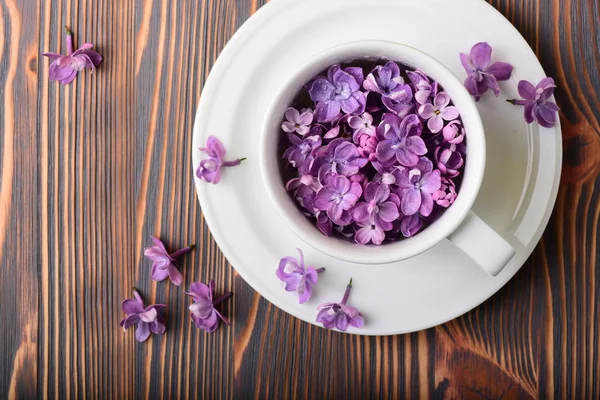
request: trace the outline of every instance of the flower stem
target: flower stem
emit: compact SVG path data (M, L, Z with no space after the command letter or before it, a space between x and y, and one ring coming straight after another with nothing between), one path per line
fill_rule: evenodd
M195 246L194 244L191 244L171 254L170 256L174 259L178 258L178 257L191 251Z
M325 271L325 268L318 268L320 269L316 269L317 274L321 273Z
M516 99L507 99L506 101L512 104L512 105L516 105L515 104Z
M215 306L223 302L228 299L232 296L232 292L228 292L224 294L216 299L215 298L212 303L214 307Z
M68 27L66 25L65 28L66 39L67 51L67 55L69 55L69 56L73 54L73 38L72 33Z
M350 280L346 288L341 304L345 305L348 299L350 291L352 287L352 278L350 278Z
M224 161L222 164L222 166L227 167L237 166L241 164L242 161L246 160L246 158L242 158L234 161Z

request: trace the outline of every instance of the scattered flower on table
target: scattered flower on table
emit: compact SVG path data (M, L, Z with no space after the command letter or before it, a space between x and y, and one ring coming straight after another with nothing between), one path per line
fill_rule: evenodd
M209 158L201 161L196 173L197 177L209 183L218 184L221 178L221 173L220 171L222 167L230 167L239 165L245 158L238 159L233 161L225 161L224 157L226 153L226 149L220 140L211 135L207 141L206 147L200 148L200 150L209 156Z
M522 99L507 100L512 104L524 106L524 114L526 122L529 124L536 120L542 127L549 128L555 126L557 119L557 114L559 107L549 99L553 94L556 87L553 78L547 77L539 82L536 86L529 82L524 80L519 81L518 86L518 92Z
M345 331L349 325L359 328L364 325L364 319L359 310L354 307L347 305L348 298L352 287L352 279L350 279L342 299L339 303L325 303L318 306L317 322L322 323L325 328L331 329L336 328L341 331Z
M76 77L78 72L86 68L93 70L102 62L102 56L96 51L92 50L93 45L90 43L85 43L77 50L73 52L73 36L69 28L65 26L66 37L67 55L51 52L45 52L41 54L53 60L49 68L49 80L58 81L62 84L66 85L71 83Z
M467 74L464 84L469 93L478 101L485 92L490 88L497 97L500 91L498 81L504 81L509 79L513 69L512 65L505 62L497 62L491 63L492 47L486 42L480 42L471 47L470 54L460 53L460 60Z
M156 237L152 236L153 245L145 249L144 255L153 262L151 276L154 281L162 281L168 277L173 284L180 286L182 282L182 276L178 269L173 264L178 257L189 252L193 249L194 245L190 245L170 254L166 249L164 244Z
M213 300L215 285L214 280L211 279L208 285L201 282L192 283L190 287L190 291L184 293L193 298L193 303L188 307L191 312L191 319L197 327L211 333L218 329L221 319L226 325L230 325L229 320L216 310L214 307L223 302L231 297L232 293L228 292Z
M316 269L313 267L305 267L303 251L298 248L299 258L297 259L291 256L283 257L280 261L279 266L276 272L277 277L285 284L285 291L296 291L299 296L299 303L302 304L307 302L310 298L312 294L312 287L318 283L318 274L326 270L323 268Z
M162 335L165 331L165 321L162 312L167 306L163 304L156 304L145 307L142 299L138 292L134 288L134 298L124 300L121 306L122 310L127 316L120 321L120 325L125 331L132 326L137 325L135 335L137 341L140 342L147 340L151 333Z

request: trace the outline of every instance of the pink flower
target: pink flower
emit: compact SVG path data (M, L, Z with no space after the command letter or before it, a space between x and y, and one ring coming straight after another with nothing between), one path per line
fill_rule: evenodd
M144 256L153 261L152 270L152 279L156 281L162 281L168 277L174 285L180 286L182 281L182 275L173 264L176 259L180 256L187 253L192 250L194 246L190 245L179 250L171 254L168 253L163 243L158 238L151 236L155 246L151 246L145 249Z
M425 120L428 120L427 125L429 129L432 133L437 133L441 131L444 126L444 120L449 121L457 119L460 116L457 108L453 106L449 106L450 102L450 97L444 92L440 92L434 97L433 103L426 103L420 106L418 111L420 116Z
M60 83L66 85L71 83L76 77L78 72L85 68L93 69L102 62L102 56L97 52L90 49L94 46L90 43L86 43L73 53L73 43L72 32L65 26L66 35L67 55L63 55L51 52L45 52L41 54L53 60L49 68L49 79L55 81L60 81Z

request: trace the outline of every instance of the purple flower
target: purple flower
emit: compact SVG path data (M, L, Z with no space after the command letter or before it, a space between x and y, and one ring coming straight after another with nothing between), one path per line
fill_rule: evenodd
M285 283L285 291L296 291L299 295L299 303L302 304L309 300L312 294L312 287L318 283L318 274L324 271L324 268L316 269L312 267L305 268L303 252L298 247L299 259L297 260L292 257L285 257L281 259L276 274L281 281Z
M418 212L422 215L426 217L431 214L433 207L433 199L432 195L441 188L441 179L439 170L433 171L432 163L427 158L422 157L417 165L412 168L401 171L398 175L398 179L396 183L399 187L398 194L401 199L401 210L404 215L409 216Z
M464 162L462 154L458 150L456 144L445 144L441 146L438 146L435 150L434 155L437 166L443 176L450 178L456 177L460 174L459 169L463 166Z
M446 178L441 178L441 184L440 189L434 193L432 197L435 202L442 207L447 208L456 201L457 194L455 184L452 179Z
M488 89L491 89L497 97L500 91L498 81L504 81L509 79L513 68L510 64L503 62L496 62L490 65L491 59L492 48L487 42L481 42L474 45L471 49L469 55L460 52L460 59L463 66L468 75L464 83L464 85L477 102Z
M328 216L335 222L341 220L343 211L347 211L355 205L362 193L362 189L359 183L351 182L345 176L336 176L330 180L317 194L314 200L314 207L322 211L326 211Z
M97 66L102 62L102 56L97 52L90 49L94 46L90 43L85 43L77 50L73 53L73 43L72 32L65 26L67 50L67 55L63 55L51 52L45 52L41 54L53 60L49 68L49 79L55 81L60 81L60 83L66 85L71 83L76 77L78 72L85 68L92 69L93 72Z
M134 325L137 325L135 335L137 341L140 342L147 340L151 333L162 335L165 331L165 321L162 312L167 306L163 304L156 304L145 307L143 301L138 292L134 288L134 298L124 300L121 306L122 310L127 316L120 321L120 325L125 330Z
M356 222L357 229L354 236L356 243L364 245L368 244L370 242L376 245L381 245L385 238L385 231L381 227L377 225L373 216L364 221Z
M423 221L419 215L419 214L415 213L415 214L408 216L404 216L401 221L400 226L401 231L404 237L408 238L413 236L421 230L423 226Z
M305 138L301 138L291 133L287 136L292 144L293 145L284 152L283 157L288 159L288 160L293 167L302 168L309 157L313 150L321 146L322 140L319 136L309 136Z
M329 329L336 328L341 331L345 331L349 325L359 328L364 325L364 319L360 312L355 308L347 305L347 302L352 285L352 279L350 279L343 297L340 303L325 303L318 306L317 322L322 323L325 328Z
M322 187L321 183L313 176L309 174L305 174L297 178L290 179L286 184L286 188L288 191L297 189L301 186L305 186L310 188L311 192L317 193Z
M535 86L530 82L523 80L519 81L518 86L518 92L523 100L507 100L513 104L524 106L524 114L526 122L530 124L535 120L543 127L550 128L556 124L557 120L557 113L560 108L548 99L553 95L556 86L552 78L547 77L543 79Z
M220 169L223 167L228 167L240 165L240 164L245 158L234 160L236 161L224 161L226 150L223 144L215 137L211 135L207 141L206 147L199 149L210 157L209 158L201 161L196 173L197 177L209 183L218 184L221 178L220 173Z
M370 161L376 160L376 149L379 142L378 138L375 136L371 136L364 134L359 137L359 145L357 149L359 154L363 157L368 159Z
M326 147L322 147L317 150L315 158L311 166L311 173L318 176L321 181L328 172L333 172L341 175L348 176L355 174L363 167L367 164L368 160L361 157L355 145L342 138L338 138L330 142Z
M460 116L457 108L453 106L449 106L450 102L450 97L444 92L440 92L434 97L433 103L426 103L420 106L418 111L420 116L425 120L428 120L427 125L429 129L432 133L437 133L441 131L444 125L444 120L449 121L457 119Z
M194 246L190 245L179 250L171 254L168 253L163 243L156 237L152 236L153 245L145 249L144 255L153 262L151 276L154 281L162 281L168 277L174 285L180 286L182 281L182 275L173 264L176 259L180 256L187 253L192 250Z
M402 165L409 166L415 166L419 160L419 156L427 154L427 148L420 136L422 131L422 126L418 117L414 114L406 116L402 121L395 114L385 114L377 130L378 136L384 138L379 143L376 150L377 158L381 163L386 163L392 160L394 156Z
M306 135L310 130L310 125L313 121L313 113L311 109L302 110L301 114L296 108L291 107L286 110L285 117L286 121L283 122L281 127L285 132L289 133L293 133L295 132L302 136Z
M216 331L220 324L221 319L226 325L230 325L229 321L220 313L215 308L215 306L230 298L232 293L228 292L213 300L213 296L215 285L214 280L210 279L209 286L201 282L192 283L190 287L190 292L183 292L187 295L192 296L193 302L189 307L191 314L191 319L197 327L210 333Z
M401 119L408 114L413 107L411 103L413 96L412 90L408 84L405 84L404 80L400 75L400 69L397 63L391 61L382 66L376 66L373 71L368 75L363 84L364 88L369 91L381 94L382 98L382 102L388 110L398 115Z
M465 138L465 130L460 121L458 120L451 121L443 128L442 133L444 140L445 141L452 144L459 144L463 142Z
M429 97L433 97L437 94L438 86L437 82L431 83L429 78L421 71L416 70L414 71L407 71L407 74L411 82L415 88L415 92L414 97L416 101L420 104L424 104L429 101Z
M313 81L310 87L309 92L311 99L317 104L315 114L318 122L329 122L335 119L339 115L340 110L347 114L361 114L364 112L366 101L365 95L360 91L360 82L363 71L359 68L355 68L342 70L339 65L334 65L329 69L327 78L323 77L319 77Z
M348 125L354 130L353 135L353 141L357 144L359 143L359 139L362 135L375 136L376 134L376 128L373 124L373 118L371 114L365 112L360 116L351 116L348 120Z
M370 182L365 188L364 193L365 202L361 202L356 204L352 211L352 215L355 221L360 222L364 222L373 219L375 224L384 231L392 230L392 222L399 217L398 207L400 202L396 195L391 193L388 185L374 182Z

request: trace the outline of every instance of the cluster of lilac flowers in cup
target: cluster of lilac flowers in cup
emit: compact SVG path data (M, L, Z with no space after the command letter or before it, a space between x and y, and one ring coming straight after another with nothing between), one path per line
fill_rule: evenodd
M330 237L336 232L346 237L353 237L358 244L378 244L413 236L434 220L456 200L466 157L465 132L458 110L440 85L423 73L390 61L374 67L365 77L362 67L333 65L324 76L315 77L306 87L310 101L287 109L281 126L287 141L287 147L282 156L287 161L289 176L286 187L306 215L313 220L322 233Z
M162 335L166 330L164 312L168 306L161 304L157 304L146 307L138 291L134 288L134 298L123 300L121 307L126 316L120 321L120 326L125 330L136 325L135 338L140 342L147 340L151 333ZM228 326L229 322L215 307L232 296L232 292L227 292L215 299L214 297L215 283L211 278L208 285L201 282L195 282L190 285L190 292L183 292L192 298L192 303L189 307L192 322L200 329L210 333L218 329L221 320ZM195 246L190 245L172 253L168 252L165 245L157 237L152 237L153 245L145 249L144 254L152 263L151 277L155 281L162 281L168 278L175 286L180 286L183 279L182 275L174 264L177 258L191 251Z

